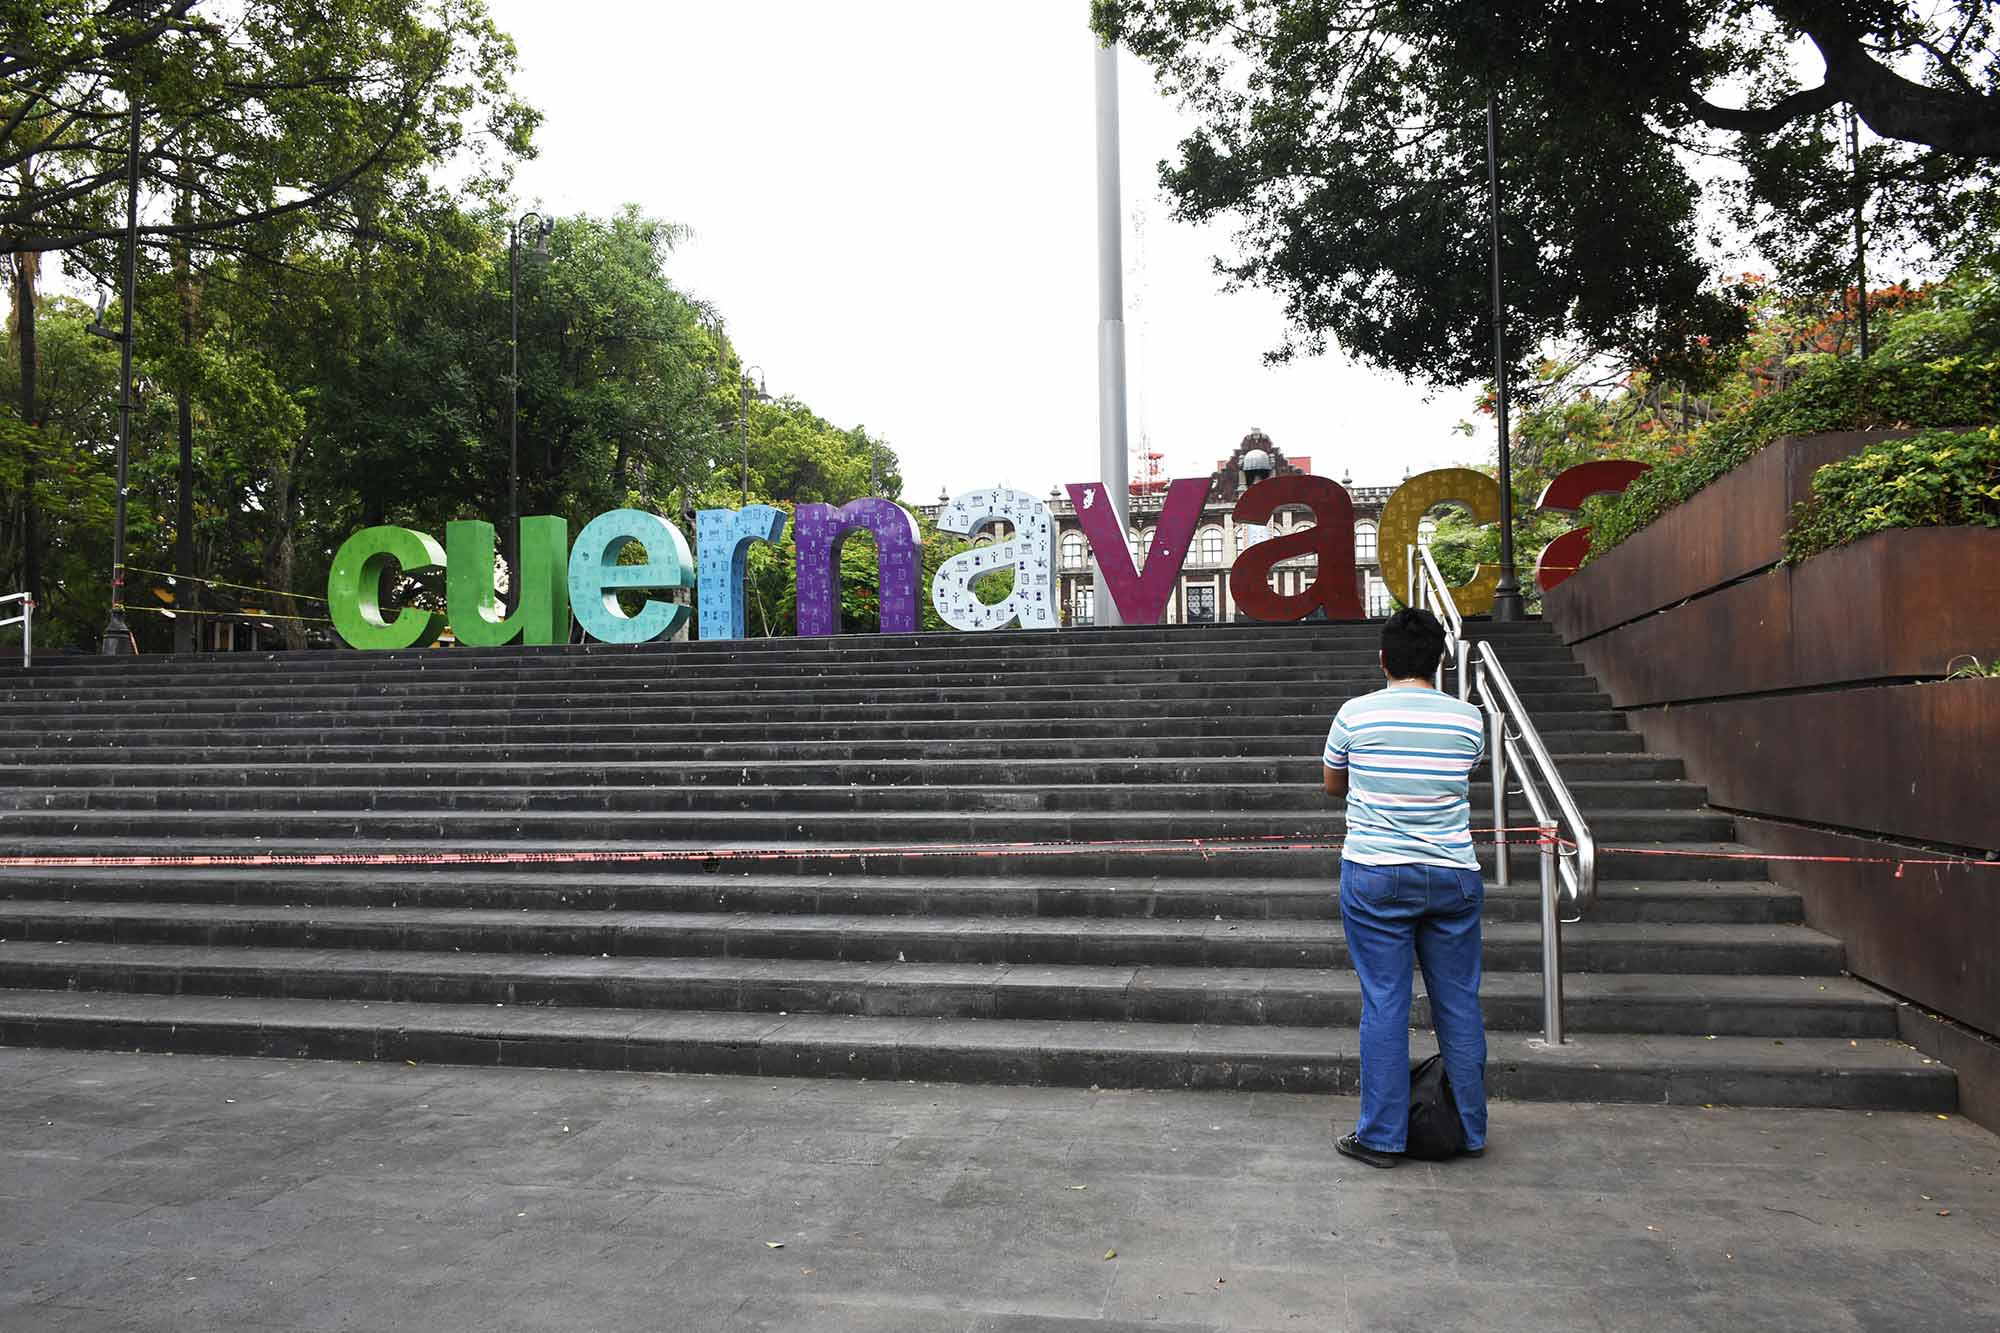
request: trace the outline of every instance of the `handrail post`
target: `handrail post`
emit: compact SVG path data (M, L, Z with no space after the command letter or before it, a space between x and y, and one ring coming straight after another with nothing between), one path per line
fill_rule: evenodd
M32 624L35 604L31 596L24 602L23 620L22 665L24 670L30 669L32 654Z
M1469 694L1469 642L1460 636L1455 643L1456 657L1455 668L1457 672L1457 697L1462 701L1467 701Z
M1565 1041L1561 933L1561 915L1557 908L1558 889L1556 875L1557 826L1551 822L1541 824L1539 831L1542 964L1543 986L1543 1036L1548 1045L1562 1045Z
M1489 728L1489 766L1492 795L1491 801L1495 844L1495 883L1501 886L1510 885L1510 869L1508 856L1505 742L1504 716L1491 688L1482 680L1482 696L1487 704Z

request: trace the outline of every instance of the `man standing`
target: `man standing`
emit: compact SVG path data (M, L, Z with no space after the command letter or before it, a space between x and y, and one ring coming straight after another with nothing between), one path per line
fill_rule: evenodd
M1361 987L1361 1114L1353 1132L1337 1139L1338 1152L1374 1167L1391 1168L1402 1159L1409 1115L1409 1023L1414 965L1421 965L1446 1072L1463 1122L1468 1154L1483 1152L1487 1120L1484 1072L1486 1048L1480 1004L1482 882L1470 832L1469 774L1485 753L1485 729L1480 711L1434 687L1447 637L1437 618L1427 610L1403 609L1390 618L1382 631L1380 659L1387 687L1347 702L1337 712L1324 751L1323 790L1346 801L1346 830L1338 895L1346 940Z

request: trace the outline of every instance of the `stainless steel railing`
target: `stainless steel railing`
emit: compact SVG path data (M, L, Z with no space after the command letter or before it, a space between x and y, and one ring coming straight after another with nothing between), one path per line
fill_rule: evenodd
M1477 704L1487 715L1496 883L1506 886L1511 879L1508 802L1510 780L1516 780L1538 829L1544 1040L1552 1045L1565 1042L1561 928L1594 903L1597 896L1596 848L1590 829L1506 673L1490 639L1469 644L1451 594L1427 548L1412 548L1409 559L1412 578L1412 605L1430 605L1445 625L1450 653L1458 668L1459 696ZM1561 908L1565 896L1575 912L1565 916Z
M1410 575L1408 605L1429 610L1440 617L1447 633L1446 656L1455 674L1457 696L1462 700L1469 698L1468 641L1464 638L1462 617L1428 547L1420 545L1409 547L1408 560Z
M0 609L14 602L21 602L21 610L19 614L6 619L0 619L0 629L18 624L22 627L22 665L24 669L31 665L32 653L32 623L35 604L30 594L24 592L0 597Z

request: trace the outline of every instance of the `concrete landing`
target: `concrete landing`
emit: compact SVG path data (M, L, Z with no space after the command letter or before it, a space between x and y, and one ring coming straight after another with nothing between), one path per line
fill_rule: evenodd
M979 1333L1129 1333L1133 1330L1635 1329L1970 1330L2000 1327L2000 1139L1954 1115L1495 1103L1491 1152L1485 1160L1377 1172L1335 1156L1327 1122L1353 1118L1350 1098L590 1073L0 1049L0 1330L267 1329L835 1329Z

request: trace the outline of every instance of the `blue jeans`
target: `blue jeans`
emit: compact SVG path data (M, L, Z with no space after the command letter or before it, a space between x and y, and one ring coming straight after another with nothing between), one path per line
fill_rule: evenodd
M1362 1145L1381 1152L1401 1152L1405 1146L1409 1112L1409 1029L1414 963L1422 966L1434 1025L1470 1149L1484 1146L1488 1122L1484 1074L1486 1043L1478 995L1482 977L1481 924L1484 890L1479 871L1419 864L1365 865L1342 860L1339 897L1347 946L1363 992L1360 1031L1361 1113L1354 1135Z

